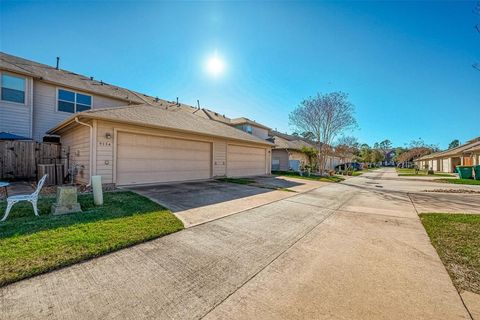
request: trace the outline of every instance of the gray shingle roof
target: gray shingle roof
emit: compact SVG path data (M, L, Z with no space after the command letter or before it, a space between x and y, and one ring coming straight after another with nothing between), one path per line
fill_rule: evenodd
M96 109L83 112L73 115L69 118L54 128L48 131L49 134L57 134L67 125L74 122L75 117L84 118L100 119L134 124L142 126L152 127L199 134L255 143L266 145L274 145L269 142L261 139L225 124L200 117L188 112L184 112L178 108L169 108L157 106L153 106L146 104L134 105L104 109Z
M6 70L31 76L44 81L54 83L63 86L94 93L134 103L146 103L141 97L141 94L135 93L127 89L105 83L101 81L93 80L91 78L68 71L32 61L0 52L0 67Z
M275 144L275 148L278 149L300 150L304 147L315 148L315 146L305 141L298 139L292 140L288 140L278 135L275 135L271 138L273 138Z

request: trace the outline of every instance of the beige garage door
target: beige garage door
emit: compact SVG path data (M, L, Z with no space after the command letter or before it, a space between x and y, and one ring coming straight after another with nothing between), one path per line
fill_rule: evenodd
M227 175L232 177L239 176L245 176L262 175L266 174L266 148L261 148L242 146L232 145L228 145L227 166Z
M119 132L117 138L117 184L122 185L149 183L206 179L211 178L211 143L177 139L139 134L125 133Z

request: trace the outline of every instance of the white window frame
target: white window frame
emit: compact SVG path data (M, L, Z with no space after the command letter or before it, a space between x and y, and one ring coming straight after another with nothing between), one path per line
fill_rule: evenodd
M13 77L22 78L24 79L24 101L23 103L6 100L3 100L3 97L0 92L0 101L7 103L23 106L27 106L28 103L27 102L27 77L21 75L13 74L15 73L6 72L2 71L1 73L0 71L0 91L3 86L2 80L3 76L4 75L8 75Z
M93 110L94 100L94 96L90 94L85 93L70 89L69 88L57 87L56 94L56 103L55 101L56 108L56 112L58 112L72 114L78 113L77 108L77 94L85 95L91 97L91 107L89 110ZM63 111L58 109L59 95L59 90L70 91L68 92L73 92L75 96L74 107L74 112L72 113L65 111ZM71 101L61 100L67 102L72 103ZM85 105L81 103L80 103L80 105Z

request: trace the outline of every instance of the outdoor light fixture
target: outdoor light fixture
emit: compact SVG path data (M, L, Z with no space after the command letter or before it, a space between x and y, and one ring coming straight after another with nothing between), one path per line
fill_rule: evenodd
M110 133L106 133L106 136L105 134L106 139L111 139L111 134Z

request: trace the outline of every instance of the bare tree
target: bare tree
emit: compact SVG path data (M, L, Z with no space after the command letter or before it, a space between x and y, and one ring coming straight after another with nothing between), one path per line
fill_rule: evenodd
M335 138L344 131L356 127L357 123L354 117L354 105L348 101L348 94L341 92L331 92L333 93L322 94L318 93L316 97L312 97L301 102L299 106L290 113L289 117L291 125L301 132L311 132L318 149L318 165L320 173L324 173L328 154L331 150L331 146Z
M336 142L334 151L334 155L341 159L341 162L344 163L348 160L350 161L357 157L359 151L360 145L356 137L350 136L341 136Z

